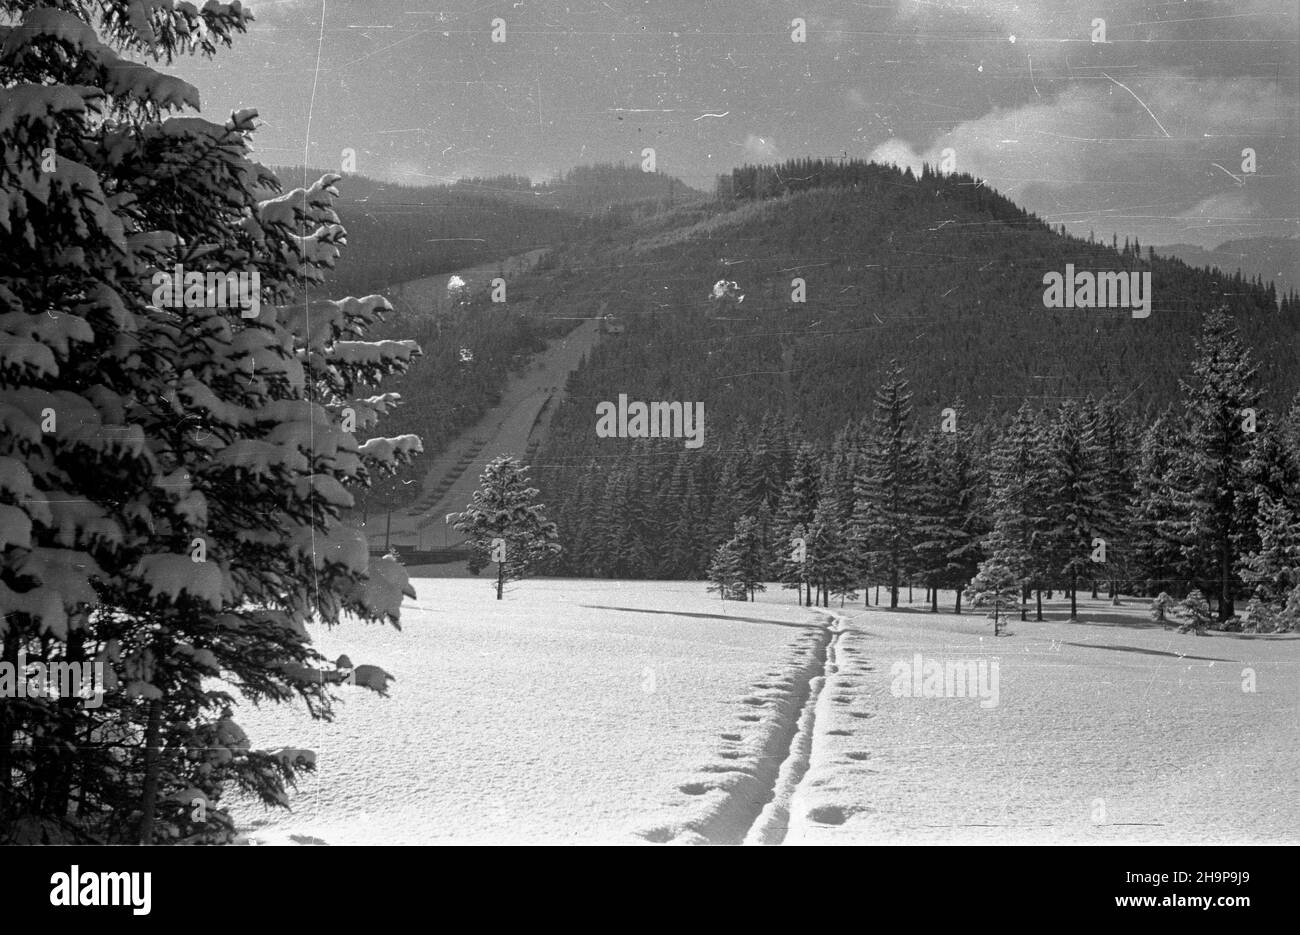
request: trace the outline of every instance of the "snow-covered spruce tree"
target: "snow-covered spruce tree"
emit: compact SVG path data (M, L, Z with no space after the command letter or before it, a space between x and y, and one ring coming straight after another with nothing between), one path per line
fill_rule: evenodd
M1048 431L1048 438L1045 492L1048 522L1043 544L1048 554L1052 571L1070 584L1070 621L1077 620L1077 591L1080 578L1093 573L1096 566L1092 561L1093 540L1096 535L1111 536L1112 514L1100 495L1100 455L1094 435L1094 426L1083 408L1068 399L1057 411Z
M841 597L841 607L845 599L856 599L857 567L843 521L844 507L834 496L825 496L820 501L807 537L807 574L810 581L816 584L822 606L828 606L831 594Z
M779 557L790 555L793 539L804 538L816 511L819 495L819 479L816 450L806 442L799 447L791 473L781 493L773 523L773 539ZM781 564L783 588L799 588L799 601L803 603L804 586L809 580L801 567L790 567L788 563ZM810 606L813 598L809 592L807 601ZM795 532L797 526L803 532Z
M810 566L808 562L808 532L804 525L798 524L789 529L789 536L783 539L773 538L773 564L777 578L785 589L796 589L798 594L798 603L803 606L805 585L811 595Z
M471 551L468 567L475 575L490 563L497 564L496 597L502 600L505 582L523 579L541 562L561 552L556 525L545 518L543 505L535 501L539 490L528 485L527 468L511 457L502 455L489 462L480 476L480 484L465 511L450 515L454 529L465 535Z
M982 549L981 542L986 533L979 515L978 492L980 481L977 464L972 454L972 441L960 404L954 409L958 420L955 432L932 431L922 438L920 457L921 466L918 490L918 512L914 550L917 569L931 589L931 611L938 612L937 593L940 587L956 587L955 612L960 613L962 587L977 571Z
M1241 540L1252 532L1253 517L1244 510L1251 487L1248 469L1253 436L1246 429L1245 410L1257 407L1260 392L1254 387L1257 368L1227 312L1215 309L1206 315L1192 366L1193 380L1182 384L1188 427L1186 441L1187 487L1177 492L1179 511L1183 518L1182 540L1184 553L1195 570L1195 577L1217 590L1219 620L1225 621L1233 615L1233 602L1238 587L1237 566Z
M1044 546L1047 530L1046 502L1047 498L1046 433L1044 421L1025 403L1020 408L992 454L989 507L992 528L984 544L985 554L1013 571L1022 584L1022 593L1027 595L1032 588L1043 586L1048 570ZM1026 604L1021 603L1021 620L1025 619Z
M867 554L870 566L885 576L889 587L891 609L898 606L899 587L912 567L911 550L918 507L916 445L910 433L912 412L912 393L899 365L891 361L891 367L875 395L871 427L866 443L866 453L855 484L855 504L852 534L858 547Z
M1272 498L1266 494L1259 498L1259 510L1256 518L1259 546L1243 558L1241 572L1242 580L1254 590L1254 595L1275 610L1280 610L1291 592L1300 582L1300 520L1283 500Z
M735 526L735 533L731 541L740 560L740 581L750 601L754 601L755 593L766 590L763 581L767 568L766 545L763 527L758 517L746 515L739 518Z
M1100 510L1096 518L1098 525L1094 532L1107 540L1106 561L1102 567L1108 572L1108 594L1114 606L1119 604L1122 584L1130 579L1134 569L1132 548L1133 544L1126 512L1135 486L1134 457L1138 437L1131 421L1123 417L1119 405L1114 398L1107 396L1094 404L1090 398L1085 402L1098 454L1098 476L1096 491L1100 499Z
M1187 596L1177 605L1177 614L1182 623L1178 632L1186 632L1190 631L1198 634L1209 626L1213 619L1207 600L1199 589L1192 589Z
M97 708L69 698L0 702L0 836L24 841L220 841L233 825L218 801L229 784L281 806L297 772L313 763L309 750L255 751L230 714L236 694L257 701L303 700L315 717L330 717L330 685L344 677L313 648L305 624L354 618L395 623L408 582L400 565L369 559L364 537L338 523L354 489L407 461L420 447L414 436L356 441L396 400L394 393L356 399L361 390L403 370L418 350L412 342L360 340L387 302L376 296L332 302L309 297L345 239L331 204L337 175L283 194L274 175L248 158L256 112L240 111L224 124L166 114L199 107L195 88L124 57L216 52L251 21L238 3L103 0L56 9L18 1L3 4L17 26L0 26L0 541L0 635L5 662L102 661L107 694ZM171 303L159 289L178 264L191 278ZM371 666L356 682L382 689L388 678ZM212 688L219 676L234 692Z
M1021 581L1013 570L992 556L981 564L978 572L966 587L965 593L970 606L974 608L988 608L994 624L994 637L1000 634L1000 620L1023 605Z
M1128 503L1129 535L1133 542L1132 565L1144 592L1178 590L1177 585L1187 577L1182 573L1184 561L1179 540L1181 524L1178 520L1175 490L1179 487L1178 472L1183 463L1178 447L1176 419L1170 412L1163 412L1142 433L1135 470L1135 488Z
M1176 607L1176 602L1167 592L1161 591L1150 603L1150 613L1153 620L1158 623L1166 624Z

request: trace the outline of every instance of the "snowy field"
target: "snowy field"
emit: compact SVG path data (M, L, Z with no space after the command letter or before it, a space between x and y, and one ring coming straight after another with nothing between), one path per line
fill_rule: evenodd
M909 842L1036 843L1294 843L1300 841L1300 743L1300 641L1293 636L1184 635L1150 623L1142 600L1115 609L1106 601L1084 601L1079 616L1093 623L1068 623L1068 606L1059 601L1045 605L1046 622L1011 622L1012 635L994 639L983 617L853 609L832 650L837 669L818 704L810 769L792 804L794 821L786 843ZM918 652L924 661L985 661L992 689L992 660L998 660L997 697L927 697L905 689Z
M495 602L488 580L415 579L418 597L403 608L403 631L351 624L317 636L321 651L383 666L397 677L386 700L360 688L343 687L336 721L323 725L288 707L243 708L235 716L258 748L290 743L318 751L318 771L299 786L292 815L252 805L237 812L255 841L342 844L413 844L449 842L645 842L637 833L675 833L693 821L707 827L711 810L727 803L727 794L686 788L694 769L737 751L764 749L776 719L751 713L754 685L810 656L809 646L826 640L817 615L792 605L723 603L700 583L529 581L511 588L503 602Z
M418 597L405 606L402 632L352 624L318 636L323 652L381 665L397 677L388 699L344 686L336 722L322 725L289 708L244 709L235 716L258 748L293 743L319 752L319 772L303 780L290 813L243 806L236 813L254 843L524 843L1295 842L1300 841L1296 724L1300 709L1300 641L1293 637L1191 636L1148 624L1143 601L1082 603L1084 623L1068 624L1060 602L1047 605L1048 622L1012 622L1012 635L995 639L984 617L927 613L918 592L914 609L799 608L792 592L773 589L754 603L721 602L698 582L524 581L497 604L485 579L416 579ZM959 697L930 697L950 693L983 662L983 674ZM930 665L952 670L948 685L926 681Z

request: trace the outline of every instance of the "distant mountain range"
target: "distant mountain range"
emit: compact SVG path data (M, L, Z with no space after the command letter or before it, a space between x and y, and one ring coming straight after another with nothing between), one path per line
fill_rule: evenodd
M1216 267L1225 273L1234 273L1239 270L1248 280L1258 276L1266 283L1273 281L1280 296L1300 287L1300 238L1259 237L1228 241L1211 250L1188 244L1179 243L1153 247L1159 254L1175 257L1194 267Z

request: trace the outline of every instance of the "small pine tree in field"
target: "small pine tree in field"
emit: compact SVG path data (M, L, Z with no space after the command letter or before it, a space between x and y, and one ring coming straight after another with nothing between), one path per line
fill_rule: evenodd
M1207 600L1199 589L1193 589L1178 605L1179 618L1184 622L1179 628L1179 632L1193 632L1198 633L1208 627L1213 618Z
M544 559L561 551L556 525L545 518L543 505L536 502L538 490L528 485L527 468L509 456L501 456L488 463L480 477L480 484L465 511L450 516L454 529L465 535L471 551L468 568L475 575L491 562L497 563L496 598L502 600L505 582L524 578Z
M1168 615L1174 611L1176 603L1172 597L1166 592L1162 591L1159 595L1152 600L1150 610L1153 621L1163 624L1167 622Z
M708 592L717 592L722 600L734 599L743 600L747 597L742 574L742 560L734 538L719 546L714 553L707 572Z
M1000 619L1020 607L1022 600L1021 582L1010 568L990 558L982 563L977 573L965 589L965 597L973 608L988 608L994 623L994 636L1000 635Z

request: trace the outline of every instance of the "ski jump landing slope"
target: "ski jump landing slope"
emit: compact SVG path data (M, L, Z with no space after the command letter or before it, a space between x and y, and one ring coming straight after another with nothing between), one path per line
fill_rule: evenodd
M527 461L546 432L550 419L565 395L565 380L599 339L599 320L585 320L568 335L549 341L547 348L533 357L524 372L510 376L502 392L501 402L459 436L433 462L421 482L421 493L412 509L393 511L390 544L433 549L457 544L463 538L444 523L446 513L464 510L478 484L478 478L488 461L505 453ZM445 299L447 275L408 282L394 290L395 302L429 309L434 302ZM500 270L523 271L533 267L544 251L534 251L528 255L456 273L473 286L478 280L495 276ZM366 527L371 548L384 546L386 519L383 513L372 515Z

